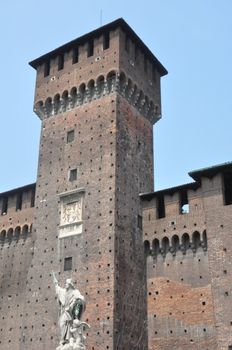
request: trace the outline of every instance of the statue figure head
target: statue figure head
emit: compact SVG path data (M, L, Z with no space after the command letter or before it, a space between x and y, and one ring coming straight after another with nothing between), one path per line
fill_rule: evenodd
M66 290L72 289L75 289L74 283L73 283L72 279L68 278L67 280L66 278L65 287Z

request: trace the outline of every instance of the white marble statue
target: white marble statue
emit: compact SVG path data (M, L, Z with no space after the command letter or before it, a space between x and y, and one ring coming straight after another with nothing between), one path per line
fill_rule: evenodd
M59 304L59 308L60 314L59 318L60 334L60 342L59 347L55 350L85 350L84 340L85 341L84 331L91 327L86 323L81 321L81 317L85 309L85 301L84 296L80 293L78 289L75 289L72 279L67 279L64 288L60 287L54 273L52 273L57 297Z

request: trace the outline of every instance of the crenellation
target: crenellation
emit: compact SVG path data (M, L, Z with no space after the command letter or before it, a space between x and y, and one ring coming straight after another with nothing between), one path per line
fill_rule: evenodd
M29 208L34 206L35 184L31 184L33 185L28 185L24 187L9 191L10 192L0 193L0 201L1 215L3 216L11 214L14 214L15 211L20 211L24 209Z
M58 93L61 85L69 86L71 89L71 84L81 84L81 81L85 80L91 75L96 79L101 71L106 74L105 68L110 67L116 67L118 62L117 37L114 32L110 32L109 43L110 44L109 48L103 48L104 38L103 34L99 38L95 38L93 42L93 55L88 56L88 42L77 45L75 43L73 47L68 49L68 51L62 54L64 58L62 69L58 69L59 63L59 58L61 54L58 55L54 58L53 56L46 58L45 63L41 64L37 67L36 66L37 72L36 93L35 100L37 100L48 93ZM49 64L49 73L45 77L44 74L48 62Z
M226 205L223 199L225 195L230 196L230 184L228 185L229 194L225 192L224 178L230 183L231 163L204 169L189 173L196 182L148 194L141 195L143 210L143 223L144 249L147 259L147 274L148 296L153 295L155 286L158 291L154 299L148 298L148 319L150 323L149 332L149 348L166 349L168 350L172 341L183 349L190 349L184 341L190 332L192 322L199 333L203 331L205 339L210 349L217 349L217 343L224 344L217 336L214 310L209 305L226 308L225 298L229 297L227 276L228 270L228 261L222 253L224 236L223 235L224 226L231 214L232 205ZM161 195L165 199L165 215L161 218L154 216L157 211L158 199ZM215 290L219 285L212 279L212 273L220 279L221 286L224 286L222 296L215 297ZM173 330L172 323L178 320L185 324L185 334ZM168 324L169 334L167 338L169 342L165 342L160 332ZM175 301L175 307L164 312L163 311L171 299ZM161 289L161 279L173 288L165 291ZM201 339L191 336L195 347L201 345ZM186 305L184 300L188 283L190 285ZM176 304L181 293L183 297L182 304ZM220 327L226 331L227 325L222 323ZM195 303L191 304L190 295L195 298ZM188 211L182 210L188 203ZM197 305L201 305L205 308L201 311ZM219 273L218 266L224 266ZM199 296L199 288L202 288ZM227 349L225 344L223 349ZM187 322L186 317L190 318Z
M13 241L14 242L18 243L20 239L24 240L30 237L32 232L32 228L34 220L34 206L35 184L32 184L27 186L13 190L0 194L0 204L4 205L3 199L7 200L7 207L3 210L2 208L3 213L0 219L0 244L4 247L9 244L12 245Z
M161 111L160 83L160 80L164 72L160 72L155 61L152 62L150 58L138 48L136 44L129 41L130 51L125 51L125 34L122 30L120 33L121 43L120 50L120 64L123 68L125 72L136 84L138 86L143 90L144 94L149 96L153 100L155 104L159 105Z

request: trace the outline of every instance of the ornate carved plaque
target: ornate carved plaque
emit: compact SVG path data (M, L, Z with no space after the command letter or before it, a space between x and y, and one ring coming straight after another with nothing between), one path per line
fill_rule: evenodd
M71 191L73 192L64 193L60 195L60 223L59 238L65 237L73 235L82 233L82 205L84 192L83 190Z

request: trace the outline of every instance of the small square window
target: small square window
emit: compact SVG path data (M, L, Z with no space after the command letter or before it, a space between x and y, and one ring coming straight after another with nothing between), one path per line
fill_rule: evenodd
M64 259L64 271L68 271L72 270L72 257L68 257Z
M77 169L72 169L71 171L70 169L69 177L69 181L73 181L77 180Z
M74 130L71 130L67 132L67 143L71 143L74 139Z

